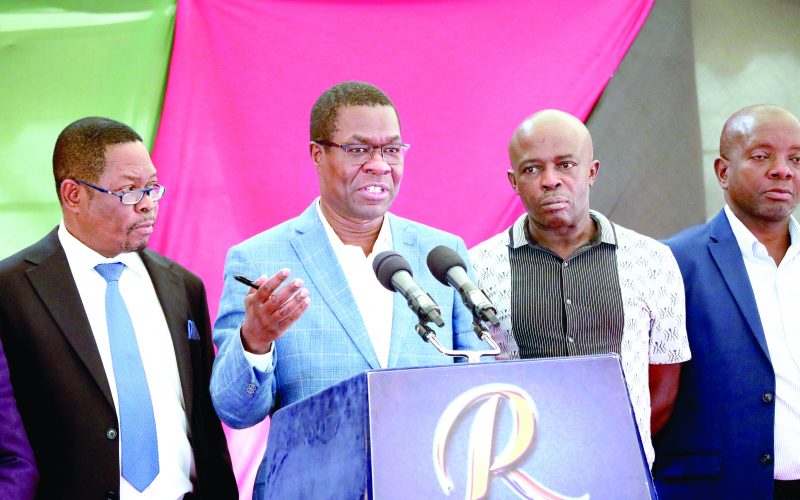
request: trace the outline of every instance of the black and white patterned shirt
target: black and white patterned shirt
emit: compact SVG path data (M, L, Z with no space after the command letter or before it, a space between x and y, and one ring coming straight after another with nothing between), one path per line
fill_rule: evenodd
M619 353L648 461L652 465L654 454L650 438L650 421L649 364L679 363L691 359L685 325L684 289L679 269L671 251L663 244L615 224L596 211L589 212L597 227L594 237L565 260L540 245L529 241L526 229L527 215L522 215L510 228L471 249L469 254L478 282L498 310L499 327L490 327L491 333L503 351L498 359L509 359L609 353Z

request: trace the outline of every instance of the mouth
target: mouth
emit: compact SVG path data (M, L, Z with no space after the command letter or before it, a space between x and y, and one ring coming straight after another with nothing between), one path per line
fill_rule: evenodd
M566 197L562 196L552 196L542 200L540 203L541 208L550 211L555 211L563 209L568 207L569 201Z
M778 201L789 201L793 198L793 194L791 190L787 189L780 188L777 188L769 190L764 194L770 199Z
M152 233L155 221L153 220L149 220L145 221L142 221L131 226L129 232L133 232L136 231L148 234Z
M388 186L384 184L372 183L374 184L368 184L361 187L357 190L361 193L367 198L373 200L382 200L389 196L390 191Z

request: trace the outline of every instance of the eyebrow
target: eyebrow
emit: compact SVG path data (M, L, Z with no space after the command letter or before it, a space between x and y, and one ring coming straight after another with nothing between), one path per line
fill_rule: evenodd
M387 141L377 141L372 138L355 134L350 137L354 140L364 144L375 144L373 143L383 142L387 144L395 143L400 141L400 136L396 135L389 137Z
M566 154L560 155L555 157L555 161L557 162L565 160L575 160L577 157L573 154ZM539 162L545 162L546 160L536 157L538 158L530 158L523 160L522 164L534 163Z

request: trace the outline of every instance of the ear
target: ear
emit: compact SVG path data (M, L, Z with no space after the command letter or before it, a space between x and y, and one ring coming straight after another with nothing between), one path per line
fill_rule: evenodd
M714 164L714 168L717 179L719 184L723 190L727 190L728 184L729 161L720 157L715 159Z
M80 185L71 179L65 179L60 185L59 190L61 197L61 203L63 210L78 213L82 194Z
M600 168L600 162L597 160L593 160L589 167L589 185L592 186L596 179Z
M519 195L518 188L516 177L513 169L509 169L507 172L507 176L513 190Z
M320 167L322 155L324 154L323 147L318 144L314 142L309 142L309 150L312 161L317 169L318 171Z

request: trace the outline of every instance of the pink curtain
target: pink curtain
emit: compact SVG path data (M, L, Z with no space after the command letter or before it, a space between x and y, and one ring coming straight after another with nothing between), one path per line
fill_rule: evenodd
M217 311L225 253L230 246L300 213L318 193L317 178L308 154L310 108L319 94L340 80L365 80L382 88L394 102L400 114L404 141L413 145L407 156L404 181L391 212L461 235L469 247L504 229L524 210L506 181L508 139L521 120L536 110L555 107L586 118L644 22L654 0L416 0L412 1L226 0L179 0L176 33L165 104L153 155L160 181L168 188L151 246L180 262L205 279L213 319ZM267 427L228 434L243 496L248 498L254 467L260 459Z

